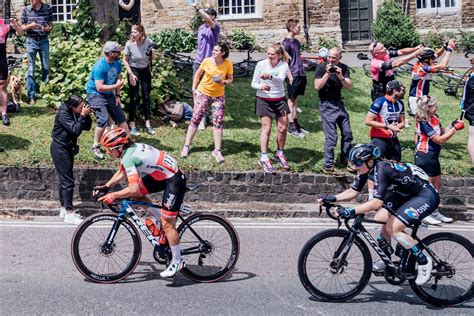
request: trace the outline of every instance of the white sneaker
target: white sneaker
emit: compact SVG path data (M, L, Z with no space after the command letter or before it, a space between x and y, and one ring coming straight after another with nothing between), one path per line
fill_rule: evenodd
M431 277L432 265L432 259L429 257L427 257L428 262L424 265L418 265L418 273L415 282L418 285L422 285L429 281L430 277Z
M66 209L63 207L60 209L59 217L63 219L67 213Z
M82 223L83 221L83 220L80 215L75 212L71 213L67 213L67 211L64 218L64 222L69 224L78 225Z
M163 278L169 278L174 276L177 272L182 270L185 266L185 264L183 260L182 259L179 263L173 262L163 271L159 275Z
M382 260L378 260L380 261L375 262L372 267L372 271L375 272L380 272L385 270L386 266L385 262Z
M435 212L430 215L430 216L435 219L444 223L449 223L453 222L453 218L447 217L443 215L439 212Z
M423 219L423 222L430 225L440 225L442 222L439 220L430 215Z
M205 120L206 120L204 116L198 126L198 130L204 130L206 129Z
M297 114L298 113L302 113L303 111L300 107L296 107Z

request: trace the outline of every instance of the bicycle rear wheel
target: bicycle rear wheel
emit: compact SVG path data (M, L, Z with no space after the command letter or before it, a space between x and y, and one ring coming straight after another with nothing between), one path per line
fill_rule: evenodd
M89 217L77 228L73 236L71 244L71 252L72 258L76 267L88 280L99 283L111 283L119 281L127 277L136 267L139 261L141 254L141 240L135 227L129 220L125 219L120 224L115 234L111 245L107 245L107 241L118 218L117 214L111 212L97 214Z
M239 257L240 245L238 235L231 223L224 218L217 215L203 213L205 214L196 214L186 219L178 228L183 259L186 263L186 267L181 272L190 279L197 282L214 282L223 278L232 271Z
M370 252L365 244L359 237L355 237L354 241L345 260L341 263L341 255L349 240L350 232L338 229L330 229L322 232L316 235L305 244L300 254L298 261L298 272L300 280L307 291L318 300L325 301L338 302L347 300L359 294L366 287L371 275L371 257Z
M433 259L433 268L431 280L424 285L418 286L413 279L409 280L409 284L417 296L427 303L437 306L450 306L471 300L474 294L474 289L473 285L474 279L474 248L472 243L467 239L459 235L452 233L436 233L425 238L422 242L428 248L441 260L441 263L437 263ZM412 255L408 266L410 271L415 271L415 260Z

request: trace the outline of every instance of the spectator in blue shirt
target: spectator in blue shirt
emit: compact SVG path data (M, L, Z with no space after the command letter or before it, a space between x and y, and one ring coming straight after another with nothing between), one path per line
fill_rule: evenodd
M87 99L91 107L95 111L96 121L96 128L94 136L94 143L91 149L92 153L99 159L104 159L104 155L100 148L100 140L105 129L109 122L109 116L120 127L129 132L128 126L125 115L121 108L120 91L124 83L121 75L122 65L120 60L122 48L117 42L107 41L103 48L103 54L93 66L90 77L86 87Z
M37 87L35 81L35 62L37 53L39 53L41 62L42 70L41 78L42 82L46 82L48 80L49 72L49 41L48 36L53 27L53 12L51 6L40 1L42 0L30 0L31 4L25 7L21 15L22 28L26 36L26 47L28 63L28 67L26 76L27 94L31 106L35 104Z

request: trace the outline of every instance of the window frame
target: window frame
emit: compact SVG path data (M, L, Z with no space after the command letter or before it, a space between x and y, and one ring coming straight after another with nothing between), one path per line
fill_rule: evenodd
M217 16L218 21L240 20L257 19L262 19L263 17L262 13L263 1L259 0L255 0L255 13L249 14L222 14L218 13L218 18ZM218 0L216 3L217 12L219 12ZM242 8L244 5L244 0L242 0ZM228 0L231 1L233 0Z
M427 4L427 8L416 8L416 12L419 13L435 13L439 15L441 15L445 13L454 13L459 11L460 9L460 0L454 0L455 2L455 6L451 7L445 7L445 0L440 0L441 6L442 7L436 7L432 8L431 5L431 0L425 0ZM417 6L417 2L415 5Z
M56 4L53 4L53 0L49 0L48 3L51 7L53 10L53 23L76 23L77 21L72 15L72 13L74 9L77 5L79 0L70 0L71 2L70 4L66 4L67 0L56 0ZM60 7L64 8L62 13L54 13L54 9ZM65 19L63 20L56 20L56 16L57 17L61 16ZM73 7L71 11L67 12L67 6L69 6ZM67 14L71 14L71 19L67 19ZM59 2L63 2L60 5Z

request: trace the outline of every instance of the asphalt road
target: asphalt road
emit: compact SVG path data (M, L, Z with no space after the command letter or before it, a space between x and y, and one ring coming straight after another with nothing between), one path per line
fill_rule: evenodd
M441 309L427 305L416 297L408 285L394 286L386 284L383 278L372 277L366 289L354 299L345 303L325 303L314 300L305 290L299 281L296 264L299 253L303 245L312 235L326 228L335 228L335 223L329 220L313 219L283 219L279 220L259 219L231 219L240 235L241 247L240 257L233 274L227 280L211 284L196 284L179 275L173 280L160 279L159 272L164 268L153 261L149 244L145 242L141 261L136 270L125 280L117 284L102 285L87 282L75 268L70 256L70 239L76 227L62 223L57 217L37 217L30 221L0 219L0 315L40 314L57 315L73 314L106 315L152 314L205 315L209 314L270 315L289 315L314 314L331 315L360 314L366 315L397 314L472 314L474 301L459 306ZM456 223L442 228L430 229L425 234L448 229L473 240L474 224Z

